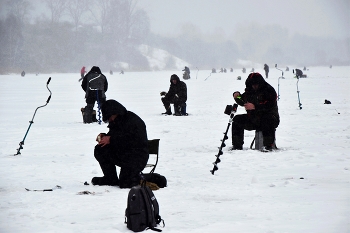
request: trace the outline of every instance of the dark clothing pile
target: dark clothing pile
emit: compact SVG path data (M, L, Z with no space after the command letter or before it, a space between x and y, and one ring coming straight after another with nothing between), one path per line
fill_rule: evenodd
M170 83L171 83L169 90L165 96L161 99L163 103L166 110L171 112L170 108L170 104L174 104L175 114L180 114L181 116L181 107L186 106L187 96L187 85L182 81L180 81L179 77L175 74L173 74L170 79ZM172 80L176 80L176 84L173 83Z
M232 144L234 149L242 149L244 142L244 130L255 130L262 131L264 140L264 147L271 147L275 141L275 130L278 126L280 121L277 103L277 94L274 88L264 80L264 78L258 73L250 73L245 83L246 85L245 92L238 97L240 98L235 98L236 103L241 106L248 102L254 104L255 108L254 110L247 110L247 114L237 115L233 118L232 129ZM260 85L256 91L251 87L256 84Z
M118 184L120 188L130 188L140 183L139 173L145 168L149 158L148 147L148 142L146 126L143 120L133 112L127 111L125 107L115 100L107 100L102 107L103 120L107 120L113 115L117 115L114 121L108 124L109 131L106 135L110 136L110 144L103 147L96 145L94 155L100 165L106 179ZM115 165L120 167L119 180L117 174Z

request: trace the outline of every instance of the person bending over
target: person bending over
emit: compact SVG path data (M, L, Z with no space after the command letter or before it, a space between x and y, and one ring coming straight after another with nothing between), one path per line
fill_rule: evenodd
M146 126L143 120L133 112L129 111L121 104L115 100L107 100L102 106L103 122L109 122L108 126L109 130L108 134L100 133L97 137L98 144L95 146L94 155L100 166L104 175L103 177L93 177L91 181L93 185L105 185L118 186L121 188L130 188L140 183L139 173L145 168L149 158L148 147L148 142ZM120 172L118 178L116 166L120 167Z

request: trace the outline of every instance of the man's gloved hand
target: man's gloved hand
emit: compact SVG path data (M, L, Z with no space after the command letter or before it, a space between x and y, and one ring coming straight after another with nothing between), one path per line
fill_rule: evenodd
M233 93L233 98L235 99L236 103L240 105L241 106L243 106L245 103L241 97L241 93L237 91Z
M233 98L237 98L241 95L240 92L237 91L233 93Z
M164 96L168 93L164 91L163 91L161 93L160 91L160 96Z

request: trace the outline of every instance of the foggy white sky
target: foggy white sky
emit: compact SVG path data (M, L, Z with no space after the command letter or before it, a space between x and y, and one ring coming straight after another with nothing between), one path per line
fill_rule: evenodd
M211 34L217 31L224 30L227 37L232 36L238 26L246 26L253 22L263 25L277 24L287 29L290 34L298 33L310 36L322 36L340 38L350 37L350 0L138 0L138 6L147 12L151 21L151 30L155 33L169 36L178 34L184 24L191 23L197 27L205 34Z

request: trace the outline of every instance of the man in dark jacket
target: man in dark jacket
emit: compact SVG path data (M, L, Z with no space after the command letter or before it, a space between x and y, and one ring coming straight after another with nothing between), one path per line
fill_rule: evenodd
M261 74L257 73L250 73L245 83L246 85L245 91L242 95L237 91L232 94L237 104L245 107L247 114L237 115L233 118L232 127L232 140L233 150L242 150L244 142L244 130L255 130L262 131L264 150L269 151L276 148L275 143L275 131L278 126L280 121L279 116L277 102L277 95L275 89L265 81Z
M299 69L295 69L295 72L296 78L301 78L303 76L303 72ZM294 69L293 72L294 74Z
M186 65L185 68L181 71L184 71L183 75L183 79L187 80L190 79L190 70Z
M140 180L139 174L145 167L149 158L148 147L148 142L146 126L143 120L133 112L129 111L120 103L114 100L107 100L102 106L103 121L110 123L108 124L109 131L106 135L102 133L97 136L98 145L95 146L94 155L96 159L99 163L104 175L103 177L94 177L91 181L93 185L107 185L118 186L121 188L130 188L139 184ZM117 174L115 165L120 167L119 180Z
M105 92L106 92L108 88L108 84L107 79L101 72L100 68L96 66L93 66L89 72L84 76L81 86L83 90L84 90L86 94L85 95L87 105L86 106L83 115L84 123L92 123L92 119L93 109L95 102L97 101L99 105L99 109L106 100L106 97Z
M179 78L176 74L172 74L170 79L170 83L171 83L169 90L165 95L163 98L161 98L162 101L166 110L166 112L162 114L172 115L170 104L174 104L174 109L176 117L177 116L182 116L181 109L186 106L187 96L187 88L186 84L182 81L181 82Z
M266 64L264 64L265 75L267 79L268 78L269 68L270 67Z

